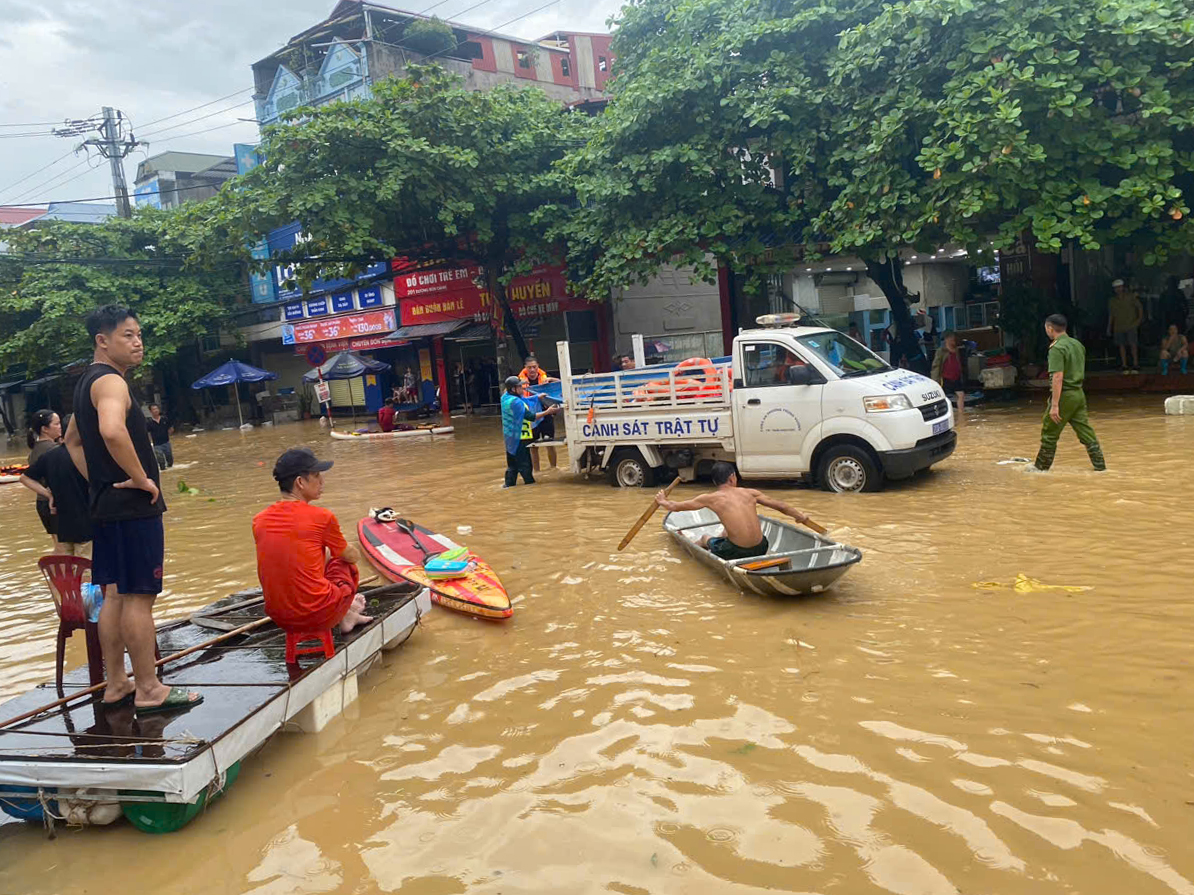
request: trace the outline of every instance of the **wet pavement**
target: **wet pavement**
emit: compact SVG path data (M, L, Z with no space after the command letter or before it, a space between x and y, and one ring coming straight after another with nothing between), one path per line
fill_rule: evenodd
M246 763L236 786L181 833L152 838L127 826L61 831L53 842L37 827L0 822L0 892L446 893L594 892L1194 893L1191 655L1194 615L1189 565L1194 517L1188 492L1194 449L1194 419L1163 416L1160 396L1095 397L1091 413L1111 470L1095 475L1072 433L1063 436L1054 471L1044 476L998 460L1035 455L1040 401L968 410L956 455L930 473L873 495L837 496L785 484L768 485L865 555L828 595L783 600L741 594L668 542L655 518L622 555L614 547L650 497L546 471L536 486L500 490L504 462L497 419L459 420L456 438L431 442L334 442L314 424L176 439L177 469L167 473L167 578L158 618L176 618L256 582L250 518L277 493L268 469L282 448L305 442L335 460L324 499L349 535L369 506L390 506L471 546L495 568L516 601L512 620L486 623L436 607L409 643L363 680L359 702L320 735L281 734ZM30 492L0 485L0 544L0 695L9 698L52 675L56 620L34 560L47 549ZM1019 574L1041 583L1091 587L1077 592L1011 587ZM82 637L74 638L67 658L83 662ZM201 493L177 494L180 479Z

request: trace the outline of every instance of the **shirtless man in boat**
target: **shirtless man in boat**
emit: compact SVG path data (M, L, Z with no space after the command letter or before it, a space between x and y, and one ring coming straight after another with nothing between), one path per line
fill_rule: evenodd
M715 512L723 526L723 536L704 535L697 543L723 560L741 559L765 555L770 547L763 534L756 507L762 505L779 511L801 523L809 522L809 517L789 504L769 497L757 490L739 487L737 474L733 465L723 460L713 464L711 477L718 490L684 501L670 501L662 489L656 494L656 503L667 511L693 511L706 508Z
M357 593L359 552L346 542L334 513L311 504L322 496L325 473L334 462L319 460L310 448L287 449L278 459L272 472L281 492L280 499L254 517L252 527L257 549L258 569L267 614L284 630L319 631L338 625L343 634L373 619L364 615L365 599Z

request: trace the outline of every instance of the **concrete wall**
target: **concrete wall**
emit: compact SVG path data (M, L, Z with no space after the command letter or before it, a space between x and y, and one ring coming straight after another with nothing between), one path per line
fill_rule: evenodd
M666 267L644 286L630 286L614 296L613 306L614 334L614 350L621 352L630 352L632 336L636 333L666 339L669 334L722 332L720 295L717 283L690 282L691 268Z

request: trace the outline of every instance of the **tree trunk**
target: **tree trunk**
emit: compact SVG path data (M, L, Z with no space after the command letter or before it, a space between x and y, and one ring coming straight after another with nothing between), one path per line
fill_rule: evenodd
M513 339L520 359L525 359L529 352L517 321L509 305L505 287L499 280L499 267L495 264L486 264L485 271L488 290L496 306L501 308L505 324Z
M888 302L896 328L896 340L892 348L892 365L896 366L900 357L907 358L909 368L928 376L930 370L929 360L924 353L922 343L916 332L909 306L910 296L904 284L902 273L903 262L896 258L875 260L865 260L868 277L881 288Z

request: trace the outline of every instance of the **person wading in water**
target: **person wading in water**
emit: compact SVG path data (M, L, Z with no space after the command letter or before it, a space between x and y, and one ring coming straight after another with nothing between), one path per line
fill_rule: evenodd
M706 508L716 513L724 528L724 536L703 536L697 544L724 560L730 560L761 556L767 553L769 545L763 534L756 507L762 505L779 511L801 523L808 522L810 517L787 503L768 497L758 490L739 487L737 474L732 464L720 460L712 466L712 482L719 487L716 491L700 495L690 500L678 502L669 500L662 489L656 494L656 503L667 511L693 511Z
M112 305L96 308L85 320L94 348L93 362L76 383L73 414L64 441L80 474L88 480L93 534L92 582L106 589L100 614L99 633L107 676L103 706L135 704L138 714L187 709L202 702L203 697L182 687L169 687L159 680L155 666L156 633L153 614L154 601L163 588L164 536L162 514L167 510L159 488L159 468L149 437L145 415L124 378L128 371L142 362L144 351L138 317L128 308ZM135 677L130 681L123 661L127 648Z
M1035 465L1038 470L1047 471L1053 464L1059 438L1067 423L1072 426L1079 440L1086 448L1094 469L1101 472L1106 469L1105 459L1095 433L1088 420L1086 397L1083 388L1085 365L1085 349L1081 343L1067 334L1067 320L1063 315L1053 314L1046 319L1044 326L1051 343L1048 353L1048 370L1051 381L1051 397L1042 423L1041 442Z

